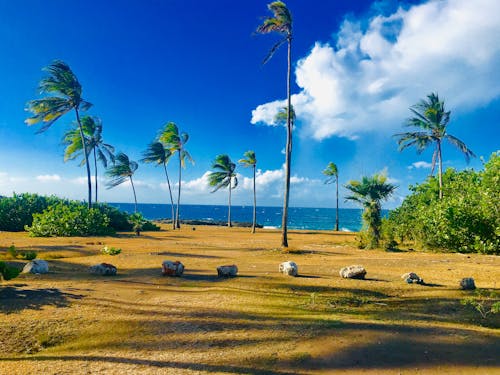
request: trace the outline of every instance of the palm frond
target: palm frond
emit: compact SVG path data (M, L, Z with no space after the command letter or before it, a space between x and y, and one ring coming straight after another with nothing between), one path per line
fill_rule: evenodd
M464 155L467 163L469 162L471 157L475 157L476 155L468 148L464 142L454 136L447 134L446 133L445 138L445 139L449 141L452 145L456 146Z
M287 38L283 38L274 45L273 46L265 57L262 62L262 65L264 65L271 59L274 54L279 48L282 45L287 41Z
M254 167L257 163L256 155L254 151L250 150L244 153L244 157L246 158L239 159L238 162L239 163L245 167Z

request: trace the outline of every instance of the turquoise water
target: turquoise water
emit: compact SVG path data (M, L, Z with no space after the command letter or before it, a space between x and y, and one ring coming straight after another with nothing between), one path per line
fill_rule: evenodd
M291 229L324 230L332 230L335 226L335 209L331 208L306 208L290 207L288 226ZM227 206L211 205L181 205L180 214L181 219L194 220L227 221ZM257 223L267 227L281 228L282 207L257 207ZM339 229L345 231L358 231L361 227L361 209L339 209ZM170 205L162 204L139 204L138 209L146 219L162 219L171 217ZM232 206L231 213L232 221L237 222L251 222L252 218L253 206ZM109 204L130 213L134 212L134 205L127 203L111 203Z

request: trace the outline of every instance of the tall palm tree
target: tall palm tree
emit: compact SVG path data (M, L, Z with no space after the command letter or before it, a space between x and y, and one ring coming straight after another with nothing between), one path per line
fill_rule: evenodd
M250 150L244 153L244 158L240 159L241 160L237 161L245 167L252 167L253 171L253 216L252 229L252 233L255 233L256 221L256 167L257 161L256 156L254 151Z
M346 197L346 200L351 200L361 205L364 209L363 216L363 221L367 228L370 242L367 247L378 247L380 237L381 221L381 202L387 200L394 192L397 186L387 182L387 177L383 174L376 174L370 177L363 176L361 181L351 180L345 187L353 194Z
M178 153L179 159L178 157L179 163L178 190L176 214L175 223L176 221L176 228L180 228L180 212L181 178L181 172L185 165L185 161L187 160L194 164L194 161L189 153L185 148L185 145L189 139L189 135L184 132L179 133L179 129L175 123L169 122L160 133L158 139L172 154Z
M407 120L406 126L413 126L422 130L395 134L394 137L399 137L398 142L400 152L401 151L411 146L415 146L419 154L423 152L428 146L434 144L435 148L433 153L431 175L434 173L436 162L438 163L439 197L441 199L443 195L442 182L442 143L445 139L458 148L464 155L467 162L475 155L461 140L447 133L447 126L450 120L450 111L445 111L444 101L440 101L437 94L432 93L427 96L427 100L423 99L419 103L409 108L414 116Z
M143 159L140 160L145 163L155 163L158 165L163 165L168 187L170 197L171 207L172 225L174 230L176 229L175 222L174 203L172 193L171 186L167 169L167 164L172 154L170 150L166 149L164 145L160 141L150 143L143 155Z
M257 32L264 34L275 32L283 36L271 49L263 61L264 65L273 55L280 46L286 42L288 43L287 77L287 132L285 168L285 184L284 201L282 221L282 236L281 243L282 247L288 247L287 229L288 209L291 171L292 135L291 94L291 57L292 35L292 17L290 12L284 3L280 1L275 1L267 5L273 16L265 18L263 23L257 28Z
M338 169L336 164L332 162L330 162L322 173L327 176L327 179L325 180L325 184L330 184L335 182L336 184L336 213L335 230L338 231L339 229L339 207L338 202L339 204L338 191Z
M95 202L98 203L98 174L97 161L100 161L104 168L107 168L109 160L114 164L114 152L115 150L113 146L104 142L102 135L103 126L101 121L98 117L84 116L81 120L84 135L88 154L93 154L94 164L95 186ZM64 157L64 161L72 160L80 156L83 150L81 139L78 128L74 128L67 131L63 137L63 142L66 146ZM85 165L85 159L83 159L80 165Z
M80 134L82 144L85 144L83 129L80 117L80 111L84 111L90 108L92 104L86 101L82 97L82 87L77 78L68 65L62 61L56 60L43 70L48 73L48 76L42 79L39 84L39 89L41 94L48 94L45 98L32 100L28 102L26 110L34 115L24 121L28 126L42 122L43 126L36 133L41 133L45 131L62 116L70 111L74 110ZM83 148L86 164L88 187L88 207L91 207L92 201L90 169L88 161L88 156L87 149Z
M236 164L232 162L228 155L222 154L223 155L218 155L212 165L212 169L215 169L215 171L211 172L208 177L209 182L209 186L214 187L213 193L223 187L228 187L229 194L228 197L228 227L232 227L231 218L231 193L232 189L237 188L238 182L235 171L236 167Z
M133 192L135 205L134 213L137 213L137 202L136 193L133 181L133 175L138 167L138 163L129 159L129 157L125 153L121 152L115 156L115 163L108 168L105 175L111 179L106 184L108 189L115 187L123 183L128 179L131 184Z

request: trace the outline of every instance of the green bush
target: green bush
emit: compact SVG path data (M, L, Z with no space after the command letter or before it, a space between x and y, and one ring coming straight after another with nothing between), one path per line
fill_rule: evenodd
M120 248L116 248L112 247L104 246L101 252L106 255L116 255L120 254L122 250Z
M60 203L49 207L40 214L34 214L32 226L26 226L26 230L34 237L65 236L92 236L113 234L114 230L109 225L110 220L107 216L97 209L93 208L89 209L84 205L80 203L70 203L68 204Z
M438 190L437 179L432 177L422 184L410 187L412 194L405 198L401 206L390 212L389 217L383 223L383 231L387 239L394 238L400 241L413 241L416 245L424 248L439 249L450 251L500 254L500 153L494 153L489 161L484 164L484 171L477 172L470 170L459 172L449 168L443 175L443 199L438 199Z
M8 266L5 262L0 261L0 279L9 280L14 278L18 276L20 272L17 268L12 267Z
M116 231L132 231L133 225L129 221L129 215L125 212L121 211L116 208L103 203L99 203L93 207L96 208L102 213L106 215L110 220L109 225Z
M16 245L12 245L7 249L7 253L10 258L15 259L32 260L36 258L37 256L37 252L35 251L24 251L18 252L15 246Z

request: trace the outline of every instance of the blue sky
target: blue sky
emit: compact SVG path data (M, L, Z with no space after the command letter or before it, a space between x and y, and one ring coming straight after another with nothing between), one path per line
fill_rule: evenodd
M257 181L259 205L282 205L285 129L272 124L272 116L286 95L286 49L282 47L264 67L260 62L279 36L252 34L267 12L266 1L186 0L106 1L27 0L14 2L0 1L0 139L0 195L29 191L78 199L86 199L85 170L75 162L63 163L61 137L75 118L69 113L43 134L35 135L36 128L24 125L26 102L38 97L37 84L44 75L41 69L57 58L69 63L83 86L83 97L94 104L89 113L103 119L105 140L136 161L164 123L173 121L191 136L187 146L196 163L183 171L182 203L203 204L226 204L226 192L210 193L205 177L216 154L227 153L235 161L248 149L256 150L259 172ZM500 67L500 3L490 0L394 1L316 1L313 8L302 0L290 0L286 2L294 17L293 72L293 99L298 118L293 148L291 206L333 207L333 186L324 186L321 172L331 160L339 166L341 184L384 169L400 189L386 207L396 207L408 191L408 185L423 181L428 174L431 151L419 155L412 149L400 153L391 135L405 129L401 126L410 113L407 108L432 92L438 92L452 114L449 132L466 142L477 155L487 157L499 148ZM166 202L167 194L161 169L141 164L135 175L140 203ZM251 204L251 170L238 167L240 185L234 192L234 204ZM101 189L100 201L132 202L131 188L125 184L111 190ZM464 157L451 146L444 146L445 167L467 168ZM168 167L173 181L178 176L175 162ZM468 166L480 170L482 162L476 157Z

